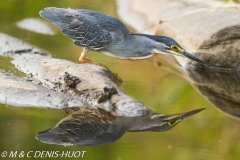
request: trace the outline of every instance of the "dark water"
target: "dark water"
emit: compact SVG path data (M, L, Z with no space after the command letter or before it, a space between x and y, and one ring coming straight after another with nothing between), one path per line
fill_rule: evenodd
M206 96L212 95L208 99L218 107L215 107L202 96L184 79L161 67L157 67L152 61L160 58L156 56L148 60L134 61L120 60L109 57L96 52L91 52L87 55L93 60L104 64L119 75L124 81L122 88L124 91L145 104L157 112L170 114L183 112L206 107L207 109L196 115L182 122L170 131L164 132L142 132L138 133L128 132L121 138L115 142L99 146L90 147L64 146L46 144L42 143L35 139L36 133L55 126L64 116L61 110L53 110L33 108L22 108L0 104L0 152L6 151L9 153L17 151L19 156L22 150L26 154L30 151L30 157L39 152L48 151L63 153L80 153L76 151L86 151L82 159L112 159L116 160L133 159L172 159L170 160L203 159L210 160L240 159L240 133L239 120L233 118L227 114L222 112L218 108L234 108L231 113L236 113L232 116L238 117L238 89L234 90L234 85L236 89L240 79L237 72L231 73L226 73L222 76L218 77L219 73L211 72L195 73L203 76L194 76L190 81L197 86L203 86L198 88ZM72 41L65 37L59 32L54 36L48 36L35 33L20 29L16 26L16 22L28 17L40 18L38 12L46 7L52 6L65 8L70 7L75 9L80 8L85 8L109 14L117 18L115 2L111 0L91 0L59 1L55 0L43 1L19 0L9 1L0 5L1 13L0 18L1 24L0 28L1 32L11 35L45 50L57 58L66 59L77 62L82 49L73 45ZM0 68L19 74L11 64L9 58L0 57ZM220 91L215 92L211 90L211 86L220 86ZM221 79L222 82L216 83L212 78ZM68 157L64 154L62 157L68 159L77 159ZM222 100L230 101L233 103L226 103ZM203 77L204 83L200 80ZM25 154L24 159L28 159Z

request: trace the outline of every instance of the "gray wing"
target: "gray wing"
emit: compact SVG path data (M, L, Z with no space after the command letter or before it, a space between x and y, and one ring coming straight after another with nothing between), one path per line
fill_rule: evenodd
M108 45L113 41L112 33L116 29L119 33L119 29L117 26L118 23L122 24L125 27L122 32L127 36L130 32L121 22L114 18L103 14L88 10L79 10L65 9L59 8L52 7L48 8L43 9L45 10L40 11L40 15L51 22L61 30L63 34L72 39L76 45L93 49L98 49L103 48Z
M105 14L89 10L83 9L79 9L77 10L76 10L80 15L84 15L88 18L94 21L104 30L110 32L114 32L121 33L121 35L127 36L133 33L131 33L131 32L122 22L115 18Z
M56 126L50 129L44 131L38 132L36 138L42 142L50 144L74 145L83 146L93 146L105 144L115 141L121 137L121 136L128 130L120 125L112 124L111 119L114 118L113 116L103 115L99 113L95 113L87 112L87 114L79 113L74 113L60 121ZM76 112L81 112L80 110Z

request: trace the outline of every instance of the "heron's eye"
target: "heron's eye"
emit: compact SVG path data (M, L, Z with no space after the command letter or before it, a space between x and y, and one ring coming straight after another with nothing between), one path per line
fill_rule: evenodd
M177 45L173 45L172 44L171 49L175 51L179 50L179 47L175 46Z
M173 126L179 123L180 122L182 121L180 120L170 120L168 123L169 126Z

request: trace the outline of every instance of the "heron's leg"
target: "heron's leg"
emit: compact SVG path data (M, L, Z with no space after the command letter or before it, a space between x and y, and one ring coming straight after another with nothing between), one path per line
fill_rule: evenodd
M84 48L79 58L79 61L82 63L84 63L84 57L87 53L89 50L86 48Z

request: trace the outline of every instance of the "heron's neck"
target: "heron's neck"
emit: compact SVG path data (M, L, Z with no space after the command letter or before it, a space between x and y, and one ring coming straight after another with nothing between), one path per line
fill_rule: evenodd
M163 51L166 46L164 43L159 43L165 39L163 38L167 38L163 36L159 36L144 34L132 34L133 38L134 36L135 41L139 42L139 44L145 44L147 47L149 51L149 52L153 53L164 54L166 53L164 52Z

